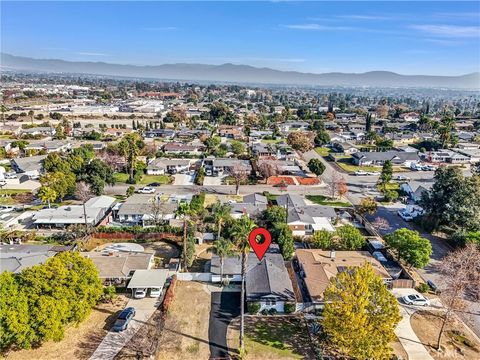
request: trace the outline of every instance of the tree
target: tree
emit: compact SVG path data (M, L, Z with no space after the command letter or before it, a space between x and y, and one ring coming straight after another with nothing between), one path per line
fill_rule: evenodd
M188 265L190 261L191 255L189 249L189 239L187 236L188 224L190 221L190 217L194 215L194 210L193 212L190 205L183 202L179 204L176 214L184 219L183 244L183 253L184 271L187 271Z
M245 280L247 259L250 248L248 239L251 231L256 227L255 223L247 215L243 215L240 219L236 220L233 226L232 234L234 239L235 244L237 248L241 255L241 294L240 305L241 315L240 338L240 351L244 353L244 316L245 308L244 310L245 296Z
M286 223L286 215L287 217L286 209L281 206L275 205L266 208L262 213L260 218L264 227L270 230L273 229L275 224L283 222Z
M422 238L418 232L404 228L395 231L385 236L385 243L395 251L398 257L410 266L421 268L425 267L429 262L432 251L432 247L430 242L428 239Z
M119 148L128 164L129 176L129 183L135 183L135 170L137 161L137 157L139 154L140 147L143 147L143 142L138 133L131 133L125 135L119 144Z
M288 134L287 141L288 143L292 148L301 152L306 152L312 149L313 147L311 139L307 135L306 133L298 131L294 132L292 132Z
M31 120L31 123L33 126L34 122L34 114L35 114L33 110L29 110L28 112L28 116L29 116Z
M348 189L346 185L344 177L339 173L337 171L333 171L325 178L325 182L327 183L330 193L331 198L336 198L341 196L346 193Z
M366 116L366 122L365 133L370 133L372 130L372 116L369 112Z
M224 261L225 257L228 257L233 255L234 254L233 247L233 243L230 241L219 237L214 243L213 250L216 255L219 256L220 260L220 275L221 281L223 278L223 271Z
M337 228L336 233L338 237L338 250L358 250L362 248L365 244L365 239L359 230L353 225L348 224Z
M335 234L336 233L323 229L314 232L311 243L312 243L313 247L316 248L324 250L329 250L334 248Z
M391 349L389 345L395 338L394 330L401 318L398 307L396 298L389 293L382 279L376 275L371 265L367 263L361 267L353 268L349 271L343 271L330 280L330 284L324 294L325 305L323 315L323 328L333 346L342 354L348 357L361 360L372 359L387 359L391 357Z
M278 175L279 171L278 167L269 162L263 161L259 161L258 170L259 174L265 179L268 179L269 177Z
M274 224L273 234L280 248L283 258L288 261L292 259L295 250L294 247L294 242L292 230L290 228L285 222L279 222Z
M82 181L77 183L75 193L76 197L82 202L84 217L84 223L86 228L88 228L88 224L86 208L85 203L93 196L92 193L90 186L86 183Z
M377 204L375 200L371 197L367 197L362 199L358 207L357 208L357 212L362 215L368 214L372 215L376 213L377 209Z
M58 197L58 195L55 190L47 186L41 186L37 194L39 199L44 203L48 204L49 209L51 206L51 202L54 202Z
M244 167L236 164L229 168L228 173L234 180L235 183L235 187L236 195L239 195L239 191L241 183L247 180L249 173L248 175L248 170Z
M312 171L315 175L319 176L322 175L325 170L325 165L318 159L312 158L308 163L308 167L310 171Z
M42 186L49 187L54 190L57 194L59 199L61 200L67 195L71 195L75 192L76 180L75 176L72 172L66 173L57 171L46 174L40 178L40 182Z
M231 145L232 152L236 155L240 155L245 153L246 150L245 145L245 144L239 141L233 140L235 141L232 141L230 145Z
M6 123L5 112L7 112L9 109L3 104L1 104L0 107L0 111L2 114L2 120L4 127Z
M440 296L443 304L445 308L445 312L442 316L442 326L440 330L437 342L437 349L439 349L446 324L451 320L453 314L457 313L463 310L465 306L465 299L469 298L475 301L480 301L480 248L473 244L469 244L464 248L455 250L447 255L441 262L438 268L441 277L442 289Z
M221 238L221 230L223 223L229 219L230 218L231 208L230 204L217 201L213 206L212 211L214 218L215 222L217 223L218 231L217 239Z
M321 131L317 131L316 135L314 139L314 142L316 146L322 146L328 144L330 141L330 136L327 131L323 130L319 130Z
M392 180L393 172L392 162L390 160L386 160L383 165L381 174L378 181L381 186L382 186L382 191L385 193L387 191L387 187L391 180Z

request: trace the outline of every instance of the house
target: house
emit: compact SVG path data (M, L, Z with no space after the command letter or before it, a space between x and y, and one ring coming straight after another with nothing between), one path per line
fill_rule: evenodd
M277 245L272 243L260 262L252 251L247 258L246 276L245 280L246 288L246 299L247 303L259 303L260 307L260 311L265 310L274 309L278 312L284 312L284 307L286 303L295 303L295 298L292 284L282 256ZM224 258L223 269L220 259L215 253L212 257L210 271L212 275L212 282L230 281L231 282L241 282L241 258L237 256Z
M469 147L471 148L461 148L455 149L456 152L462 155L469 157L470 164L471 163L476 163L480 161L480 148L473 148Z
M252 141L257 141L262 139L266 137L270 137L273 136L273 131L269 130L251 130L249 136L249 140Z
M232 139L241 139L244 137L243 128L242 126L226 125L220 125L218 128L218 133L220 137L222 137Z
M253 155L257 157L265 157L272 156L276 154L276 152L270 145L261 143L253 143L250 147Z
M39 151L46 151L46 153L57 152L63 152L71 149L72 146L71 143L58 140L54 140L50 141L30 142L30 144L26 145L25 148L26 151L30 150Z
M434 183L435 182L433 182L408 181L410 182L404 183L403 182L400 186L400 190L401 190L409 196L412 201L417 202L422 198L422 193L427 192L431 189Z
M108 136L109 135L120 138L124 136L122 135L128 134L133 132L134 131L130 128L124 128L126 129L120 128L110 128L105 131L105 132Z
M336 152L340 152L346 154L346 155L350 155L359 151L358 147L353 144L349 142L332 142L332 147Z
M357 119L357 114L355 113L336 113L335 115L335 119L340 120L347 120L352 121Z
M287 223L291 230L294 236L308 236L313 235L314 232L322 229L333 232L335 230L332 224L337 216L333 207L317 205L307 205L303 197L293 194L285 194L283 195L279 195L276 200L278 206L284 207L287 211Z
M304 121L287 121L279 125L280 130L284 133L287 133L293 131L304 131L308 130L310 124Z
M176 134L174 130L170 129L151 129L144 132L144 137L147 138L158 138L173 139L174 135Z
M118 205L114 211L114 216L115 220L123 224L147 226L159 221L167 221L175 217L175 213L178 208L178 203L162 201L159 197L145 194L134 194L128 198L122 203Z
M257 161L257 168L261 170L265 166L269 166L280 175L285 175L304 176L305 174L301 167L297 165L296 161L262 159Z
M149 175L162 175L167 173L170 174L174 174L188 171L190 169L191 159L169 159L159 158L151 161L148 165L145 172Z
M105 284L122 284L132 278L136 270L146 270L152 268L154 264L154 253L138 252L107 251L109 252L81 252L80 254L84 257L92 260L98 270L99 278L104 281Z
M252 167L249 160L244 160L228 158L208 158L203 161L203 166L207 172L209 169L214 174L218 174L220 175L227 174L235 169L236 170L244 171L249 174L251 173Z
M330 283L330 279L337 276L340 273L352 268L363 266L366 262L371 264L376 274L382 278L387 285L392 279L390 275L380 262L367 251L326 251L318 249L296 249L295 254L300 270L300 275L303 279L310 299L314 304L323 304L324 300L324 293Z
M57 208L43 209L35 213L33 217L33 224L38 228L64 228L70 225L77 224L85 224L85 220L84 205L65 205ZM95 226L108 223L108 216L116 203L116 199L108 196L102 195L90 199L85 203L86 221L90 226Z
M14 273L18 273L27 268L44 263L50 258L61 252L73 250L74 246L61 246L49 244L49 245L14 244L13 244L0 244L0 273L7 271Z
M443 163L460 164L464 164L470 162L470 157L460 153L447 149L441 149L441 150L429 152L425 157L428 161L435 163Z
M47 136L54 136L56 132L54 127L33 127L32 128L28 128L24 129L21 130L21 135L27 135L36 136L40 135Z
M417 140L416 136L412 133L388 133L384 136L388 139L392 140L394 146L398 146L415 143Z
M418 113L412 112L408 112L410 113L405 113L400 115L400 119L402 119L407 122L416 122L420 120L420 116Z
M199 138L202 136L210 136L211 132L210 130L204 129L194 129L182 128L176 135L177 137L183 139L195 138Z
M409 167L411 164L415 164L421 161L420 160L418 153L410 152L404 152L392 150L391 151L381 152L357 152L352 155L352 160L353 164L360 166L371 165L375 165L382 166L387 160L391 161L393 165L401 166L405 166Z
M25 175L31 178L38 178L44 171L43 162L47 155L39 155L35 156L20 158L16 158L10 160L12 168L16 173L26 174Z
M196 156L201 155L203 151L203 147L195 145L190 145L182 143L174 142L170 142L172 143L165 144L162 149L165 153L170 154L179 154L198 155Z

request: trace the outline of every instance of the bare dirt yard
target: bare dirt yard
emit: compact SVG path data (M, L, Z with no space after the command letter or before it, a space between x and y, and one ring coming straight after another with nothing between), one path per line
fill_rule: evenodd
M248 316L245 318L246 352L246 359L251 360L302 359L313 359L315 358L311 341L307 330L305 321L301 317L295 316L276 316L254 317ZM227 338L229 348L234 349L238 349L239 343L239 329L240 319L236 318L231 324L228 331Z
M35 349L15 351L8 354L5 359L18 360L32 359L39 360L59 360L88 359L93 353L114 322L118 313L122 310L127 302L127 298L123 296L117 296L113 303L103 303L96 306L88 318L81 323L76 327L72 326L66 329L64 339L59 342L50 341Z
M430 353L436 360L459 359L480 359L480 343L469 333L464 324L455 320L447 325L442 339L440 352L435 349L438 337L442 325L441 312L431 311L417 311L411 318L411 324L420 341L424 344Z
M186 282L178 281L176 285L174 299L172 304L168 310L163 330L159 342L159 352L156 357L157 360L172 360L170 359L194 360L209 359L210 355L208 332L211 303L211 296L209 291L203 284L195 282Z

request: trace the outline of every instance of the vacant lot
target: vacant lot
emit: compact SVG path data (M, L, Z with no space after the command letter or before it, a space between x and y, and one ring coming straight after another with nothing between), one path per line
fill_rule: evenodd
M480 343L473 338L463 324L457 321L454 321L446 326L441 345L442 351L438 353L435 349L442 324L441 313L430 311L417 311L411 318L411 324L420 341L424 344L434 358L439 360L456 359L480 359Z
M174 299L172 304L168 311L159 345L160 351L155 359L162 360L179 359L186 360L190 359L195 360L208 359L210 355L208 336L208 332L211 298L210 292L202 284L194 282L183 282L179 281L176 285Z
M59 342L47 342L40 347L35 349L17 351L9 353L6 359L19 360L31 359L40 360L57 360L88 359L93 353L98 345L106 334L116 318L119 311L122 310L128 299L123 296L118 296L112 304L99 304L92 312L90 316L77 327L72 326L66 330L64 339Z
M246 322L246 350L247 354L246 359L251 360L298 359L313 359L315 358L304 320L301 318L293 316L272 317L251 317L249 316L245 318ZM228 347L234 349L238 349L239 340L239 317L230 326L228 334Z

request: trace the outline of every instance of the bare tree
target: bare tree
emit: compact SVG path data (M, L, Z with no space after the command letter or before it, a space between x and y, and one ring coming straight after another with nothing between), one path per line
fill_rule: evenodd
M151 205L150 207L151 211L150 215L155 226L157 226L161 225L164 221L165 214L167 213L166 205L166 201L161 199L160 195L157 194L151 201Z
M465 308L466 304L465 300L479 301L480 297L480 249L474 244L470 244L463 248L452 252L444 258L440 264L439 269L442 281L442 289L440 297L445 308L441 330L440 330L437 343L437 350L440 349L441 340L447 323L451 320L453 315L460 312Z
M77 183L76 187L75 196L81 201L82 201L84 216L84 222L87 229L88 225L87 216L85 203L91 198L93 197L92 191L91 190L90 185L85 182L82 181Z
M380 217L376 217L373 223L372 224L375 229L380 230L388 230L391 228L389 222L384 218Z
M244 167L236 164L230 168L229 167L228 173L231 177L232 176L235 182L236 191L236 195L239 195L239 191L241 183L245 181L248 177L248 170Z
M98 154L98 157L104 162L111 168L115 171L118 171L122 169L125 165L125 161L124 157L119 154L116 153L109 150L104 150Z
M267 179L272 176L275 176L279 174L279 171L278 166L275 165L265 161L259 161L258 170L259 174L264 178Z
M336 198L345 195L348 191L344 177L339 173L336 171L332 171L332 173L325 178L325 182L327 183L329 190L331 198Z

